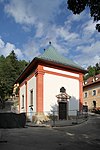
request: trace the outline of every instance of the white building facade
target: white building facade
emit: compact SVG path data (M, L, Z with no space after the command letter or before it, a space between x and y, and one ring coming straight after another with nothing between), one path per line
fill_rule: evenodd
M67 119L66 118L66 116L75 115L76 111L80 111L82 110L83 100L83 96L82 98L83 92L83 75L85 72L85 70L79 66L62 56L60 56L53 46L50 45L41 56L37 57L35 57L32 61L19 77L16 81L16 83L19 83L19 112L25 112L30 120L33 121L37 119L43 120L47 119L47 116L51 114L53 112L55 112L59 119ZM60 93L60 90L63 86L66 90L66 94L70 95L70 99L67 100L58 102L58 100L56 96ZM60 105L63 101L63 106L62 107L64 106L66 110L63 110L66 112L64 116L64 118L59 116L60 110Z

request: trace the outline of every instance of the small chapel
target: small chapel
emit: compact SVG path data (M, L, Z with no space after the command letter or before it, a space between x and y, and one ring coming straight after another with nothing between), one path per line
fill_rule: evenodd
M18 100L19 106L19 113L25 112L30 121L35 121L39 120L43 121L47 120L48 116L53 112L55 112L56 116L60 119L65 119L69 116L75 115L76 111L82 111L83 101L83 75L87 72L81 66L69 59L61 55L58 51L61 51L55 49L50 42L48 46L44 51L44 53L34 58L17 79L15 83L20 86L19 87L19 96Z

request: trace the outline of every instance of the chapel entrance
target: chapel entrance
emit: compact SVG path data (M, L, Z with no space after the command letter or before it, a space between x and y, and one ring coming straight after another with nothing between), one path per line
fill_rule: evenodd
M72 97L70 96L66 93L66 89L63 87L61 87L60 90L60 94L56 95L58 104L58 115L60 120L62 120L66 119L64 120L68 119L68 112L69 108L68 105L69 99Z
M62 120L67 119L67 102L59 102L59 119Z

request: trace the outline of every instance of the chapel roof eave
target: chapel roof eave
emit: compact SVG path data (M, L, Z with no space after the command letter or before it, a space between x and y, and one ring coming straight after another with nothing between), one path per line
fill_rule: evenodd
M16 78L15 84L21 82L22 78L24 81L25 77L27 77L28 74L29 76L31 69L35 69L36 68L37 60L34 58L22 72L17 79Z
M87 70L75 67L68 65L64 64L54 61L52 61L40 58L36 57L35 60L37 60L37 61L41 63L39 64L44 64L45 66L48 65L54 66L59 68L72 70L78 72L83 73L84 74L88 72Z
M48 60L43 59L41 58L35 57L30 63L23 71L20 75L15 82L16 83L18 83L25 79L25 77L26 77L30 74L31 70L37 69L36 68L38 64L46 66L50 66L65 69L63 70L67 69L75 72L79 72L84 74L88 72L87 71L83 69L73 67L69 65L65 65L60 63Z

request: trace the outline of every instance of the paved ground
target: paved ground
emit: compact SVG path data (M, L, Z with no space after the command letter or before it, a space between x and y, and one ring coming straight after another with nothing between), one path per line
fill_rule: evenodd
M75 125L76 126L58 127L53 128L47 127L30 127L19 129L0 129L0 150L70 150L85 150L83 149L90 150L99 150L100 148L100 116L98 115L94 116L91 116L88 121L81 124Z

